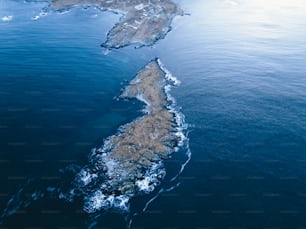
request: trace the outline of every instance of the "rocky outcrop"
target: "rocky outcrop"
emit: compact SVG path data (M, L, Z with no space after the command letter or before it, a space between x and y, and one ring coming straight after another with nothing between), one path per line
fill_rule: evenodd
M137 44L141 46L146 45L153 45L158 40L165 37L167 33L171 30L171 24L174 17L178 15L182 15L183 11L174 3L169 0L51 0L50 8L54 10L64 9L86 4L95 5L105 10L114 11L123 14L122 18L108 33L106 41L101 45L107 49L120 48L132 44Z
M93 212L102 208L113 207L128 208L128 200L133 196L142 193L149 193L158 185L165 175L163 161L171 156L181 139L178 133L178 124L174 112L170 110L168 97L165 88L169 83L165 77L166 73L161 68L156 60L152 60L146 67L142 69L123 91L119 98L124 99L138 99L146 104L145 110L146 112L143 116L132 122L120 127L118 133L106 139L102 147L98 149L94 149L90 156L89 165L82 169L76 176L75 181L77 188L73 189L84 194L85 198L85 210L88 212Z

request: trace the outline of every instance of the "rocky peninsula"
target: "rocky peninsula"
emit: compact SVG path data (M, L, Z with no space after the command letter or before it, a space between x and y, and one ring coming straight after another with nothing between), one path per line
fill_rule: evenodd
M136 44L140 46L149 46L154 44L158 40L165 37L167 33L171 30L171 24L174 17L178 15L182 15L183 11L174 3L169 0L50 0L50 4L49 8L52 10L57 10L68 9L80 5L93 5L97 6L103 10L106 10L122 14L123 15L120 21L108 32L106 41L101 46L108 49L119 48L132 44Z
M128 209L128 203L130 198L138 194L152 192L165 176L165 170L163 165L163 161L168 158L175 150L182 138L179 132L179 126L177 115L171 108L171 104L166 89L170 82L167 78L167 73L162 69L157 60L153 60L145 67L141 70L123 91L119 98L130 100L137 99L145 103L145 114L141 117L132 122L120 127L116 134L107 138L101 148L93 150L89 157L89 164L80 171L75 178L75 182L74 192L81 193L85 198L84 210L90 213L101 209L112 208Z

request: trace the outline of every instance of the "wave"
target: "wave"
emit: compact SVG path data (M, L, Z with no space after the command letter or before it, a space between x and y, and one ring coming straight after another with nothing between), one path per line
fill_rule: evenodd
M1 19L1 21L6 22L12 21L13 20L13 16L11 15L7 15L9 16L3 16Z
M48 15L48 12L44 10L43 10L37 15L32 17L32 20L37 20Z
M32 179L29 179L24 185L20 187L18 191L13 195L10 198L2 212L0 216L0 225L4 220L4 219L15 214L16 213L21 209L28 207L32 202L44 197L45 195L44 191L37 188L36 187L35 182L36 184L36 180ZM28 193L32 193L29 196ZM33 190L33 188L38 190Z
M118 162L109 156L108 152L111 152L115 146L112 143L114 137L119 136L131 125L143 117L137 119L130 123L124 125L119 128L117 134L105 139L101 147L92 149L88 157L88 163L82 167L72 165L62 170L62 173L70 173L69 179L57 187L49 187L33 192L33 195L26 199L23 197L24 188L22 188L13 196L12 196L2 214L1 218L3 219L12 215L20 209L28 206L37 199L46 197L51 198L62 199L68 202L72 202L80 198L83 200L83 210L90 215L95 214L100 212L113 211L119 212L125 216L129 216L127 221L128 225L131 224L133 215L130 211L131 200L136 196L146 195L157 192L145 205L141 211L145 211L149 206L161 193L173 190L174 188L178 187L179 183L175 183L179 175L183 172L191 157L191 153L189 149L189 143L187 129L184 116L177 107L175 99L171 96L170 92L173 86L179 85L179 80L172 75L163 65L159 59L156 59L160 69L164 72L166 84L163 89L165 93L168 104L166 107L169 112L173 114L175 125L175 135L177 139L177 143L173 151L178 153L180 149L184 148L187 159L181 164L179 171L170 180L166 185L170 187L163 186L163 181L167 173L165 165L162 159L150 164L144 173L139 176L134 182L135 192L130 192L128 186L125 193L122 186L120 192L114 190L115 182L120 182L120 178L118 174L123 177L128 175L125 170L118 166ZM136 97L148 106L149 102L140 95ZM96 225L93 221L91 225Z
M140 176L135 182L137 192L124 194L120 193L109 192L112 180L118 181L118 168L121 168L116 160L110 158L107 152L111 152L115 146L111 143L116 136L120 136L128 127L143 117L141 117L132 122L121 126L116 134L104 140L103 145L97 149L93 149L89 157L89 162L75 177L72 188L65 194L62 193L62 198L70 200L77 196L82 196L84 200L83 210L88 213L94 213L102 210L106 211L111 209L128 213L130 209L130 202L133 197L139 195L148 194L154 191L162 182L166 174L164 163L162 160L151 164L143 176ZM190 161L191 155L188 144L188 138L186 134L187 126L185 123L185 117L177 108L175 99L170 94L171 88L179 84L179 80L172 75L163 65L159 59L156 60L159 66L165 74L166 83L164 89L168 101L167 110L172 113L176 123L175 134L178 140L178 143L174 150L176 153L181 147L186 146L187 150L187 159L181 166L179 172L169 181L171 182L175 181L177 177L181 174L188 163ZM146 101L140 93L136 98L149 106L149 101ZM123 170L119 172L121 176L125 176L126 171Z

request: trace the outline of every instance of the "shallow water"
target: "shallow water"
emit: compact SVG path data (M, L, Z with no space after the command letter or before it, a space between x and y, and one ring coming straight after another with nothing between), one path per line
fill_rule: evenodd
M107 32L120 16L94 9L74 9L64 14L52 13L37 20L31 20L46 4L0 1L0 18L12 16L11 21L0 21L0 127L1 170L0 206L2 210L8 200L29 177L38 177L40 181L31 187L58 182L58 170L70 164L84 165L91 148L101 144L103 139L114 133L119 126L132 120L140 114L133 111L139 104L129 104L113 100L127 80L131 79L148 61L157 56L161 59L166 68L181 81L181 85L171 91L189 126L190 149L192 153L192 159L179 179L179 187L162 194L149 205L146 212L133 217L132 227L157 228L173 227L180 228L306 228L305 213L306 184L305 180L306 118L306 38L306 6L303 0L283 1L240 0L178 1L183 9L192 15L176 18L172 30L164 40L160 40L153 48L135 49L131 47L113 51L105 56L99 45L105 38ZM81 204L77 202L70 204L60 201L44 199L35 202L27 208L6 220L5 226L13 228L38 227L48 228L69 227L84 228L88 220L81 211ZM117 215L112 213L99 219L96 227L123 228L126 222ZM147 201L144 196L134 199L136 209L143 207ZM179 155L168 163L169 170L176 170L176 161L181 159Z

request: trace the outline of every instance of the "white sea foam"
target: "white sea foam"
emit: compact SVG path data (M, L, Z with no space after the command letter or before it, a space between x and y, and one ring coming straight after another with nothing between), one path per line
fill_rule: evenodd
M94 194L87 199L85 199L84 208L85 211L89 213L93 213L94 212L102 209L103 208L107 208L109 207L109 203L106 199L111 197L109 196L104 195L101 191L96 191Z
M37 14L36 16L34 16L33 15L32 20L38 20L40 18Z
M113 174L116 174L116 171L115 171L118 166L117 167L117 162L113 161L115 160L108 159L104 161L105 165L107 168L107 173L109 176L113 176Z
M102 53L104 53L102 54L106 56L112 51L110 49L105 48Z
M9 15L10 16L5 16L0 19L4 22L7 22L13 20L13 16Z
M180 171L170 180L170 183L174 181L180 176L191 159L191 152L189 146L189 140L186 134L185 133L188 127L186 123L185 122L185 117L182 113L178 111L176 107L176 103L175 99L171 96L170 92L172 88L172 84L167 84L164 88L166 95L167 95L167 99L170 103L171 104L167 106L167 109L169 109L171 113L175 114L175 121L177 125L175 136L176 135L178 139L178 147L175 148L175 151L178 151L180 147L186 146L186 154L187 158L185 162L181 165ZM165 77L168 81L172 82L174 86L179 85L181 82L167 70L159 59L157 59L157 61L160 67L164 72L165 73ZM153 199L149 201L144 209L144 211L145 211L150 203L156 198L157 198L160 193L158 193L156 197L153 197ZM173 189L178 186L172 186L168 191L172 190ZM159 191L162 192L164 191Z
M48 15L48 13L43 11L41 12L37 15L32 17L32 20L37 20L41 18L42 17L44 17Z
M175 181L182 173L184 170L186 166L190 161L191 159L191 155L192 155L190 150L188 145L187 149L187 153L186 151L187 158L186 161L182 164L180 170L170 181L171 182Z
M98 177L97 174L91 173L85 169L84 170L83 168L79 174L79 178L81 182L82 180L82 184L86 186L87 185L93 181L94 179Z
M160 178L163 178L165 174L163 163L161 161L158 163L154 163L151 167L146 173L144 178L140 180L136 181L136 185L138 189L140 192L149 193L153 191L154 191L155 187L159 185L160 184L160 180L158 178L159 175L163 177Z
M13 195L11 197L7 203L5 208L1 209L0 221L0 225L2 220L14 214L21 209L24 208L28 207L32 202L44 197L46 195L40 190L34 191L29 195L27 195L33 184L32 185L32 180L28 180L26 184L22 187Z
M144 212L148 209L149 205L163 193L172 191L173 189L177 188L180 184L181 183L177 183L176 185L171 186L171 187L166 189L162 188L160 189L158 193L149 200L145 205L145 206L142 211Z
M174 76L173 76L171 72L165 68L163 64L160 60L161 59L157 59L157 62L160 67L164 72L165 74L165 78L169 81L170 81L175 85L179 85L181 82Z
M149 109L148 109L151 104L146 100L144 99L142 94L138 94L136 97L138 100L146 104L146 107L142 110L145 114L149 114Z
M103 210L107 210L113 208L127 212L130 210L130 199L136 194L126 194L116 195L105 192L103 186L110 185L106 183L102 183L96 186L95 180L99 178L97 173L88 168L99 159L107 169L106 176L111 179L118 179L116 177L119 173L121 178L125 176L125 171L118 172L118 166L117 162L109 157L109 152L113 152L112 138L119 135L129 124L127 124L120 127L118 133L104 140L102 147L98 149L93 149L91 155L92 157L89 165L80 170L75 177L75 186L73 187L67 192L60 190L58 192L58 198L73 201L76 196L82 196L84 200L83 210L89 213L94 213ZM166 94L167 100L170 104L166 107L170 112L174 114L175 120L177 125L175 134L179 142L178 147L182 146L186 143L188 143L187 138L184 133L186 128L184 121L184 116L176 109L175 100L170 94L170 92L172 85L176 85L180 82L174 77L163 67L163 70L167 76L167 82L172 82L173 84L167 84L164 89ZM146 172L143 178L135 181L136 189L139 193L147 194L152 192L160 185L161 181L165 177L166 173L163 161L153 164ZM188 162L189 162L191 154L189 150L188 158L182 166L179 172L171 181L175 180L183 171ZM145 210L152 201L157 198L160 193L168 189L162 189L158 194L147 203L144 209ZM138 94L137 99L144 102L148 106L151 104ZM36 200L37 195L31 197ZM178 187L175 184L172 188ZM173 149L177 152L178 148Z
M115 179L120 179L128 175L125 171L118 171L119 167L117 162L109 157L109 153L113 151L112 138L119 135L126 127L129 123L120 127L118 133L104 140L102 147L98 149L93 149L90 157L89 165L87 165L76 174L74 186L67 191L64 191L58 188L57 195L60 198L70 202L74 200L77 195L83 197L84 201L83 210L89 213L94 213L103 210L107 210L113 208L127 212L130 210L130 199L136 194L126 194L116 195L105 191L105 187L110 184L108 181L100 183L98 186L96 182L99 178L97 173L90 169L97 161L101 161L102 165L107 167L106 178ZM171 187L167 189L163 188L148 202L143 210L145 211L148 207L150 203L154 201L162 192L169 191L180 185L178 184L173 185L173 183L182 172L183 172L191 157L191 153L189 149L187 136L185 134L187 126L185 123L184 116L177 108L175 100L170 94L170 92L172 85L176 85L180 82L174 77L163 67L162 69L167 77L167 83L164 89L166 94L167 100L170 104L166 107L170 112L174 114L175 120L177 125L175 134L178 140L178 146L173 150L176 151L182 146L186 146L187 150L187 159L181 166L180 170L170 181ZM160 184L166 174L165 167L162 160L160 162L152 164L152 166L147 170L142 179L136 180L135 184L136 188L136 193L143 194L147 194L153 192ZM19 194L9 201L7 209L5 211L5 215L14 214L19 208L27 205L30 201L35 200L41 197L40 194L34 193L28 201L21 203L19 199L21 194ZM149 103L140 95L136 98L149 106ZM121 177L117 177L119 173ZM158 63L161 64L160 60Z
M178 146L181 147L183 146L186 139L187 138L184 132L187 128L187 125L185 125L185 118L183 114L177 110L176 105L176 100L171 96L170 92L172 88L172 84L167 84L164 88L167 98L167 99L170 103L167 107L168 110L175 115L175 121L177 125L175 136L176 135L178 139ZM160 67L165 74L165 79L166 77L167 81L172 82L174 86L179 85L181 82L167 70L159 59L157 59L157 61ZM176 148L175 151L178 151L178 148Z
M115 208L120 209L126 211L128 211L129 207L129 201L130 197L127 195L122 195L116 196L112 194L113 195L106 195L104 194L99 190L95 192L90 196L86 198L85 197L84 210L85 211L89 213L93 213L102 210L106 210L111 208Z
M114 205L115 207L119 207L121 209L125 211L128 211L129 209L129 204L130 196L124 195L119 195L121 196L117 196L114 200Z
M142 191L148 193L152 191L153 191L154 187L155 186L150 185L150 184L152 180L150 176L145 177L144 179L136 181L136 185L140 191Z

